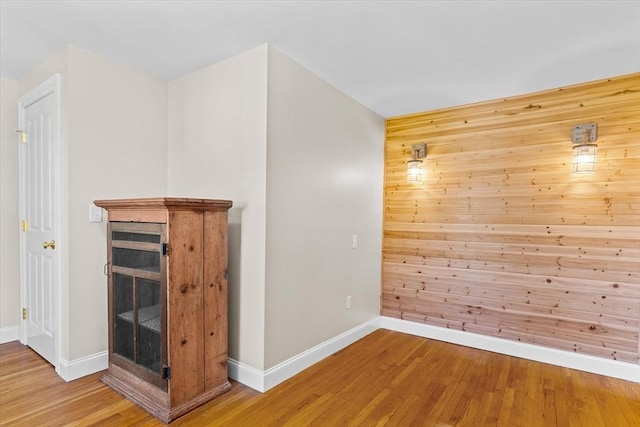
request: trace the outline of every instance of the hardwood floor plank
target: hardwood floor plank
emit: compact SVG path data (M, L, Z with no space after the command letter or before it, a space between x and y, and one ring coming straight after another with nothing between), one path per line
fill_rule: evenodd
M530 361L385 330L379 330L262 394L234 381L231 391L199 407L173 422L171 426L222 426L226 427L283 426L367 426L492 426L525 427L575 426L640 427L640 384ZM52 367L29 349L17 343L0 344L0 426L119 426L162 426L162 423L100 382L100 373L66 383L55 374Z

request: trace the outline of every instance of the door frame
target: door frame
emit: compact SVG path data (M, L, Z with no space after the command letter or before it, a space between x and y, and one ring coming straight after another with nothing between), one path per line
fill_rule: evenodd
M56 220L54 238L58 245L66 243L61 238L62 225L61 192L61 127L61 79L60 74L55 74L18 99L18 129L24 129L25 123L25 109L47 96L54 96L55 113L54 128L53 134L56 146L53 154L54 174L53 172L54 206ZM54 258L56 273L54 287L55 291L56 329L54 368L56 373L60 373L60 354L62 339L62 311L61 286L62 280L61 257L67 251L60 251ZM20 219L24 219L26 214L26 184L25 180L26 160L25 152L19 146L18 153L18 209ZM26 233L21 231L19 252L20 266L20 310L26 306L27 299L26 268ZM20 343L27 345L27 323L20 315Z

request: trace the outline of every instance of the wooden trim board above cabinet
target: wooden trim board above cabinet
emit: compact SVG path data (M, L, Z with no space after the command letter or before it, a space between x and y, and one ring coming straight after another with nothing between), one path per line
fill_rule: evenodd
M109 212L109 221L150 222L166 223L168 211L188 210L203 211L226 211L232 207L232 202L227 200L187 198L174 198L163 197L159 198L138 198L132 199L98 200L94 201L94 204L105 209Z

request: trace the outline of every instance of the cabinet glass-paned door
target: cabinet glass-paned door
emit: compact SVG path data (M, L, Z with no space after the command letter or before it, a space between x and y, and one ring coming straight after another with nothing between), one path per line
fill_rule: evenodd
M150 382L166 389L166 382L163 376L163 365L166 365L165 325L164 307L165 295L163 289L165 266L165 258L163 251L165 240L165 224L110 222L109 229L111 270L110 281L112 299L110 303L111 316L110 325L112 340L112 362L134 371L138 375Z

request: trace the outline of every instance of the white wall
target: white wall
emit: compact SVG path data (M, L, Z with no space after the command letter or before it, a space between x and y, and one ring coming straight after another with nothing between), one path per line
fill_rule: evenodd
M74 46L69 46L68 91L67 111L69 120L68 163L69 281L69 360L107 350L107 279L103 272L103 266L106 261L106 224L88 223L89 204L98 199L164 196L167 191L167 89L166 82L130 67Z
M337 90L273 48L262 46L239 56L169 82L169 191L172 196L223 198L235 202L230 214L229 295L229 357L259 370L265 370L379 315L382 185L384 120ZM351 250L352 234L359 235L359 249ZM347 294L352 296L353 308L347 312L344 305Z
M17 126L17 82L4 77L0 77L0 220L0 329L13 328L16 333L20 322L19 315L19 264L18 249L19 245L18 210L18 142L15 130Z
M169 82L169 195L179 197L197 197L233 200L234 206L229 213L229 357L258 369L264 369L264 318L266 146L267 46L263 46Z
M19 80L19 95L24 94L55 73L61 73L62 82L61 198L62 202L62 227L61 238L56 250L60 250L62 276L61 291L61 341L60 358L70 361L105 351L107 347L106 278L102 272L106 257L106 224L88 223L88 208L94 199L164 195L167 190L167 90L166 82L82 49L70 45L40 64L37 68Z
M275 48L269 47L267 171L266 302L265 365L269 368L378 316L379 312L382 214L382 187L384 143L384 119L328 84ZM346 310L346 296L352 296L352 309ZM352 235L357 235L358 249L352 249Z

